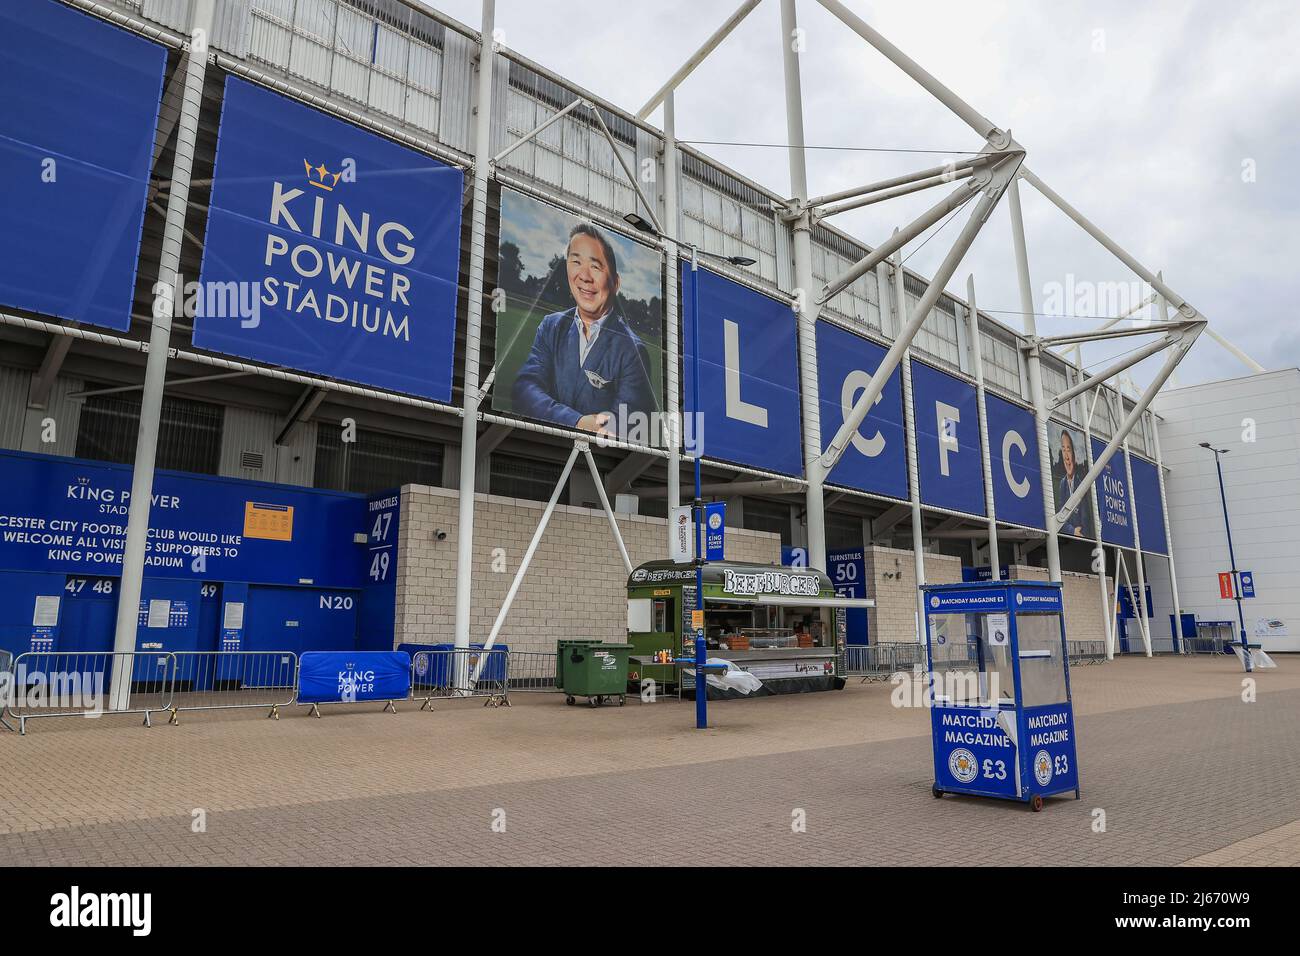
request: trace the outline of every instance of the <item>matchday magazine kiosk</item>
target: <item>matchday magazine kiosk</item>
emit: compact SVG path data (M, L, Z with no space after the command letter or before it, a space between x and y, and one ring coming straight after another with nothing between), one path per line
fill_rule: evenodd
M1072 791L1077 799L1080 795L1061 588L1060 584L1012 581L925 586L926 638L934 766L933 796L941 797L946 793L970 794L1024 802L1038 812L1045 797Z

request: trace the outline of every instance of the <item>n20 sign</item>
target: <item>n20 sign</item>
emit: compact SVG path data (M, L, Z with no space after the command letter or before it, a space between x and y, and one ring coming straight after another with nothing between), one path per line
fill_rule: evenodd
M702 268L694 273L686 262L682 266L683 366L687 420L683 433L688 452L698 451L705 457L727 460L789 475L802 475L799 385L795 315L789 306ZM693 379L694 344L692 326L696 293L699 307L700 396L697 403Z
M913 398L921 502L934 506L975 515L986 514L976 391L973 386L917 361L912 361Z
M990 465L993 484L995 512L998 520L1040 529L1044 528L1044 513L1038 443L1035 420L1032 412L986 392L985 400L989 439Z
M226 83L199 293L195 302L194 343L201 347L442 401L451 396L463 172L233 76Z
M830 482L901 499L908 498L906 451L903 421L901 371L896 368L857 433L852 435L843 455L829 476ZM883 347L828 322L818 321L816 333L822 447L826 447L848 416L886 354Z
M0 3L0 216L0 304L122 331L129 329L145 206L167 54L165 48L53 0Z

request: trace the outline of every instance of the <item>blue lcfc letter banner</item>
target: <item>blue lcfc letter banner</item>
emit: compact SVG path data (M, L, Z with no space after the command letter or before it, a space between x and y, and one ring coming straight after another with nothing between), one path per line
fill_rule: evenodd
M0 4L0 221L0 304L122 331L129 329L141 235L166 58L163 47L50 0Z
M1143 551L1159 554L1168 554L1168 545L1164 525L1164 514L1160 494L1158 471L1156 464L1132 454L1133 490L1137 504L1138 517L1137 521Z
M1095 484L1103 543L1132 548L1134 544L1134 535L1130 492L1125 464L1125 453L1121 447L1110 459ZM1098 461L1106 443L1097 439L1092 440L1092 461Z
M682 434L689 454L697 444L704 457L726 460L789 475L802 475L799 384L795 316L790 306L701 268L693 274L688 263L682 262L682 309L683 369L687 420ZM701 398L697 406L693 383L692 285L698 275Z
M226 84L199 294L185 299L195 307L194 343L200 347L442 401L451 399L463 171L232 76Z
M1041 529L1045 526L1038 444L1033 412L986 392L986 416L989 432L989 446L996 513L998 520Z
M913 398L921 501L926 504L975 515L984 515L985 511L977 400L975 387L917 361L912 361Z
M411 658L403 651L372 651L368 652L306 652L301 655L300 661L298 702L303 703L348 702L404 699L409 695Z
M908 498L906 447L903 424L901 370L897 369L887 381L879 397L829 476L830 482L904 500ZM825 321L819 321L816 329L820 402L821 440L824 449L843 424L857 399L869 385L886 352L883 347Z

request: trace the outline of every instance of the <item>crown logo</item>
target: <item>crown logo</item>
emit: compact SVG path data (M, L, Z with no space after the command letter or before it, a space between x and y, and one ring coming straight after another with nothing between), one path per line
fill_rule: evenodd
M314 167L304 158L305 171L310 184L325 191L331 191L341 178L342 172L330 172L323 163Z

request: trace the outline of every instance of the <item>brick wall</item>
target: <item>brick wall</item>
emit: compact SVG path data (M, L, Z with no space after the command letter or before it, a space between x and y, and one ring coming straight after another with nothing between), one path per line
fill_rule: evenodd
M603 511L557 505L498 640L520 650L553 650L556 638L585 637L618 643L626 639L626 573ZM396 642L447 643L453 640L459 494L453 489L409 486L402 489L397 582ZM486 639L543 511L544 503L476 494L471 640ZM620 515L619 525L633 565L666 557L667 522L660 518ZM727 559L771 565L780 561L779 535L729 528L727 532ZM434 540L437 528L447 532L446 540Z
M865 549L866 576L868 584L868 596L875 599L877 606L868 610L868 634L870 643L916 642L916 581L912 551L871 545ZM926 583L955 583L961 581L961 559L953 556L925 553Z

